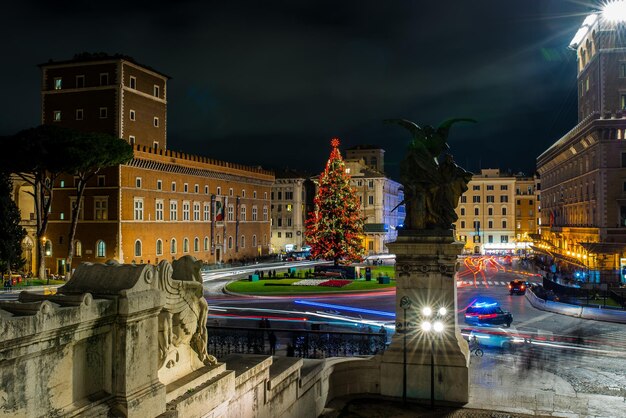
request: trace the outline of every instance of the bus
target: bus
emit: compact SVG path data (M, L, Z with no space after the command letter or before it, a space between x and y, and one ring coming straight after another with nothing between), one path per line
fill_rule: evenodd
M283 256L283 260L286 261L298 261L307 260L311 259L311 255L310 250L303 250L301 251L292 251L288 252Z

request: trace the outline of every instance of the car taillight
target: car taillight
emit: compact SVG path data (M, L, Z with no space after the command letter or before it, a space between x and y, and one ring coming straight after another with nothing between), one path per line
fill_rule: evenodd
M513 287L509 284L508 287L510 289Z
M485 319L494 318L498 315L496 314L486 314L484 315L479 315L479 319Z
M522 285L521 288L523 291L525 288L525 286Z

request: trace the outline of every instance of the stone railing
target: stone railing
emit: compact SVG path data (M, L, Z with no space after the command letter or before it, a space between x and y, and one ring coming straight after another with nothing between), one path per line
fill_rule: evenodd
M381 333L363 333L359 332L275 329L232 327L223 327L209 325L207 351L218 359L229 354L271 354L270 333L273 333L276 339L275 354L285 356L307 358L349 357L382 354L387 346L387 334Z

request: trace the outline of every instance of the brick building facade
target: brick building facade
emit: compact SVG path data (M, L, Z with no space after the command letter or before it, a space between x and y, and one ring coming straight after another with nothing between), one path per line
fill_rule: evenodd
M42 123L58 125L84 131L101 131L123 138L134 146L134 159L127 164L103 170L88 183L80 213L72 268L82 261L102 261L113 259L125 263L155 263L163 259L170 260L189 254L208 263L223 262L252 258L269 253L270 222L269 217L270 195L275 176L270 171L167 150L167 76L124 56L88 56L82 55L70 61L42 63ZM54 185L53 203L46 239L46 266L54 273L65 274L71 208L76 199L75 178L64 174Z

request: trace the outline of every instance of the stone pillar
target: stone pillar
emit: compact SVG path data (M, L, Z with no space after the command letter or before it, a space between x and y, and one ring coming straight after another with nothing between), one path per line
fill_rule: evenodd
M431 399L431 337L435 332L426 333L420 328L424 318L420 311L427 306L436 314L440 307L445 307L448 313L443 319L445 326L444 331L434 338L434 374L435 400L463 404L468 402L469 392L469 352L467 342L462 338L458 325L455 275L457 258L463 247L463 243L455 242L451 230L422 230L418 231L400 231L397 242L388 244L390 252L396 254L396 330L390 346L383 355L381 366L381 394L396 397L403 397L404 343L404 316L406 311L407 330L406 339L406 398L426 400ZM401 300L406 297L412 305L405 311L401 306Z
M112 404L112 411L120 416L140 418L159 415L165 411L166 396L165 387L158 379L158 315L164 305L164 299L159 290L145 290L137 292L130 290L123 290L118 300L118 313L114 326L113 339L113 366L112 393L114 397Z

